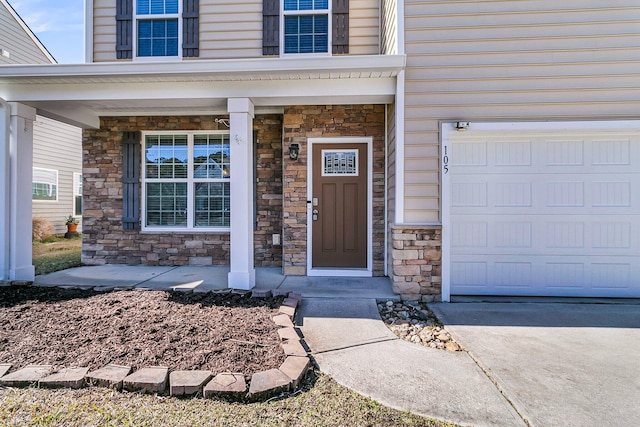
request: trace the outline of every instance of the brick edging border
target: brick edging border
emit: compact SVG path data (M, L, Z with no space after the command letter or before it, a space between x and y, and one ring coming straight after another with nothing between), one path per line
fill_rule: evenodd
M178 370L170 371L169 367L160 366L143 367L132 373L132 367L110 364L91 372L86 368L63 368L56 372L52 372L52 365L30 365L9 373L13 365L0 363L0 386L12 386L16 387L37 385L37 387L78 389L87 386L100 386L129 391L163 395L168 389L170 396L198 396L236 401L251 402L261 401L297 391L311 366L311 361L304 344L302 334L293 322L298 307L302 298L300 294L286 291L254 290L250 293L253 298L267 298L273 296L284 296L285 298L276 315L272 319L279 328L278 332L281 342L281 346L286 358L279 368L254 373L247 386L243 373L222 372L214 376L213 372L205 370Z

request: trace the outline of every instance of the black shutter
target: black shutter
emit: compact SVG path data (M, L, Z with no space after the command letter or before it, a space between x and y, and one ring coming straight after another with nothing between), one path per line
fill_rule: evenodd
M124 230L136 230L140 228L139 211L140 213L140 197L139 190L141 159L140 132L124 132L122 144L123 158L122 178L123 190L123 194L122 221Z
M199 57L199 0L183 0L183 11L182 15L183 21L183 57Z
M345 54L349 53L349 0L332 0L332 32L333 30L332 39L332 54Z
M263 55L279 55L279 32L280 10L280 0L263 0Z
M116 0L116 51L117 59L132 59L132 51L133 23L132 19L133 15L133 0Z

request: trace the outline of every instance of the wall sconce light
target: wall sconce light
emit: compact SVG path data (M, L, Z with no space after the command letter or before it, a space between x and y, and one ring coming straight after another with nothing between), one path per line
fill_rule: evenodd
M215 123L220 123L227 127L228 128L230 127L229 120L230 119L221 118L217 118L213 121L215 121Z
M466 121L459 121L455 123L455 127L457 131L462 132L468 130L469 126L470 126L470 122Z
M292 160L297 160L299 155L299 149L300 151L299 144L295 143L291 143L289 147L289 158Z

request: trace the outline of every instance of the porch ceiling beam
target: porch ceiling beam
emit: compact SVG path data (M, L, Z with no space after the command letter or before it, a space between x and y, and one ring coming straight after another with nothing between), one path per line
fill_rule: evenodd
M62 109L60 108L50 109L37 107L37 113L42 116L84 129L88 129L92 128L97 129L100 127L100 122L99 115L87 109L71 108L66 108Z

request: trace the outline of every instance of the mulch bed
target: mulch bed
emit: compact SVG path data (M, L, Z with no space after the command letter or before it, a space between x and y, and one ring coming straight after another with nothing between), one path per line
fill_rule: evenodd
M166 366L173 370L205 369L216 373L229 371L243 373L248 380L254 372L278 368L285 359L275 323L270 319L277 314L282 298L252 298L248 295L230 294L192 294L156 291L116 291L104 293L89 291L31 287L2 287L0 291L0 362L13 364L14 368L34 364L49 364L55 367L88 367L93 370L110 363L130 366L136 369L147 366Z

